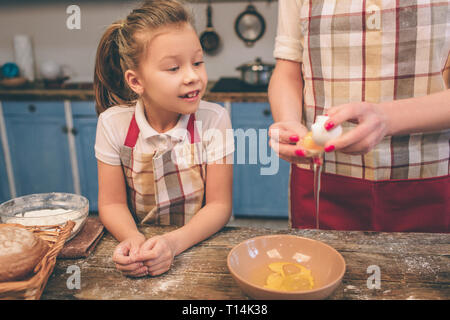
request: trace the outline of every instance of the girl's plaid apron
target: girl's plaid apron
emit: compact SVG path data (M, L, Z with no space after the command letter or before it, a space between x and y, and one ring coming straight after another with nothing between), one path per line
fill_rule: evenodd
M120 151L120 156L127 185L127 196L130 209L135 219L141 223L151 223L163 225L174 225L181 226L188 222L194 214L198 212L204 203L204 187L206 180L206 167L202 157L202 143L195 126L195 115L191 114L188 123L187 130L188 134L185 139L190 140L179 142L171 149L161 151L157 150L152 154L143 154L136 151L135 147L140 131L134 116L131 121L125 142Z
M302 74L304 82L303 103L303 120L309 129L316 116L326 113L327 108L347 103L365 101L376 103L422 96L449 89L450 7L449 1L429 0L425 1L375 0L304 0L300 9L300 19L302 55ZM415 134L385 138L369 153L359 157L336 152L325 155L320 198L320 228L346 230L450 232L449 129L440 132ZM295 228L315 228L315 208L313 198L313 173L308 165L292 165L291 170L290 193L290 223ZM351 129L355 124L345 123L344 130Z

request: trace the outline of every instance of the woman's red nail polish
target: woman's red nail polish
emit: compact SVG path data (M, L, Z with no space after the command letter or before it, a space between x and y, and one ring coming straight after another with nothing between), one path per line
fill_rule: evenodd
M333 122L328 122L325 126L325 128L327 131L331 129L335 126Z
M331 145L329 146L324 149L326 153L327 152L331 152L335 150L335 146L333 145Z
M299 141L299 137L297 135L293 135L289 137L290 141L294 142L298 142Z
M297 156L303 157L307 154L302 150L300 149L296 150L295 151L295 152Z

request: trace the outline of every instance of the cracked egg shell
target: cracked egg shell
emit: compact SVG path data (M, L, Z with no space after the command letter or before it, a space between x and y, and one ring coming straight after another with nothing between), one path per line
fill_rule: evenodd
M324 123L330 118L327 116L317 116L316 118L316 122L311 126L312 138L316 145L321 146L323 147L327 142L338 137L342 134L342 127L339 125L328 131L324 128Z

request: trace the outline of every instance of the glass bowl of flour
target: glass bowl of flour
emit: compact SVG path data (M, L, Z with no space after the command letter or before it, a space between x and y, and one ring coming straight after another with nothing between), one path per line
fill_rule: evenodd
M72 239L82 228L89 213L89 201L84 197L79 195L67 193L43 193L41 194L32 194L12 199L0 205L0 218L2 223L12 223L21 224L27 226L43 226L64 225L69 219L76 223L68 240Z

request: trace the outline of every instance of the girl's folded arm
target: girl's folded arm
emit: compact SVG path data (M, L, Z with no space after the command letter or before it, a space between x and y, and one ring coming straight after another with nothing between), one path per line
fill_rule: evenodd
M117 166L107 164L101 161L98 161L98 178L99 184L98 207L100 220L109 232L120 242L128 238L139 236L143 236L138 230L135 222L128 208L126 193L126 188L122 169L121 165Z
M207 174L205 190L206 196L206 203L191 219L187 224L180 228L164 235L170 242L174 255L177 255L187 249L212 235L221 229L228 221L231 215L232 209L232 188L233 166L223 159L222 163L218 162L213 164L207 164Z

